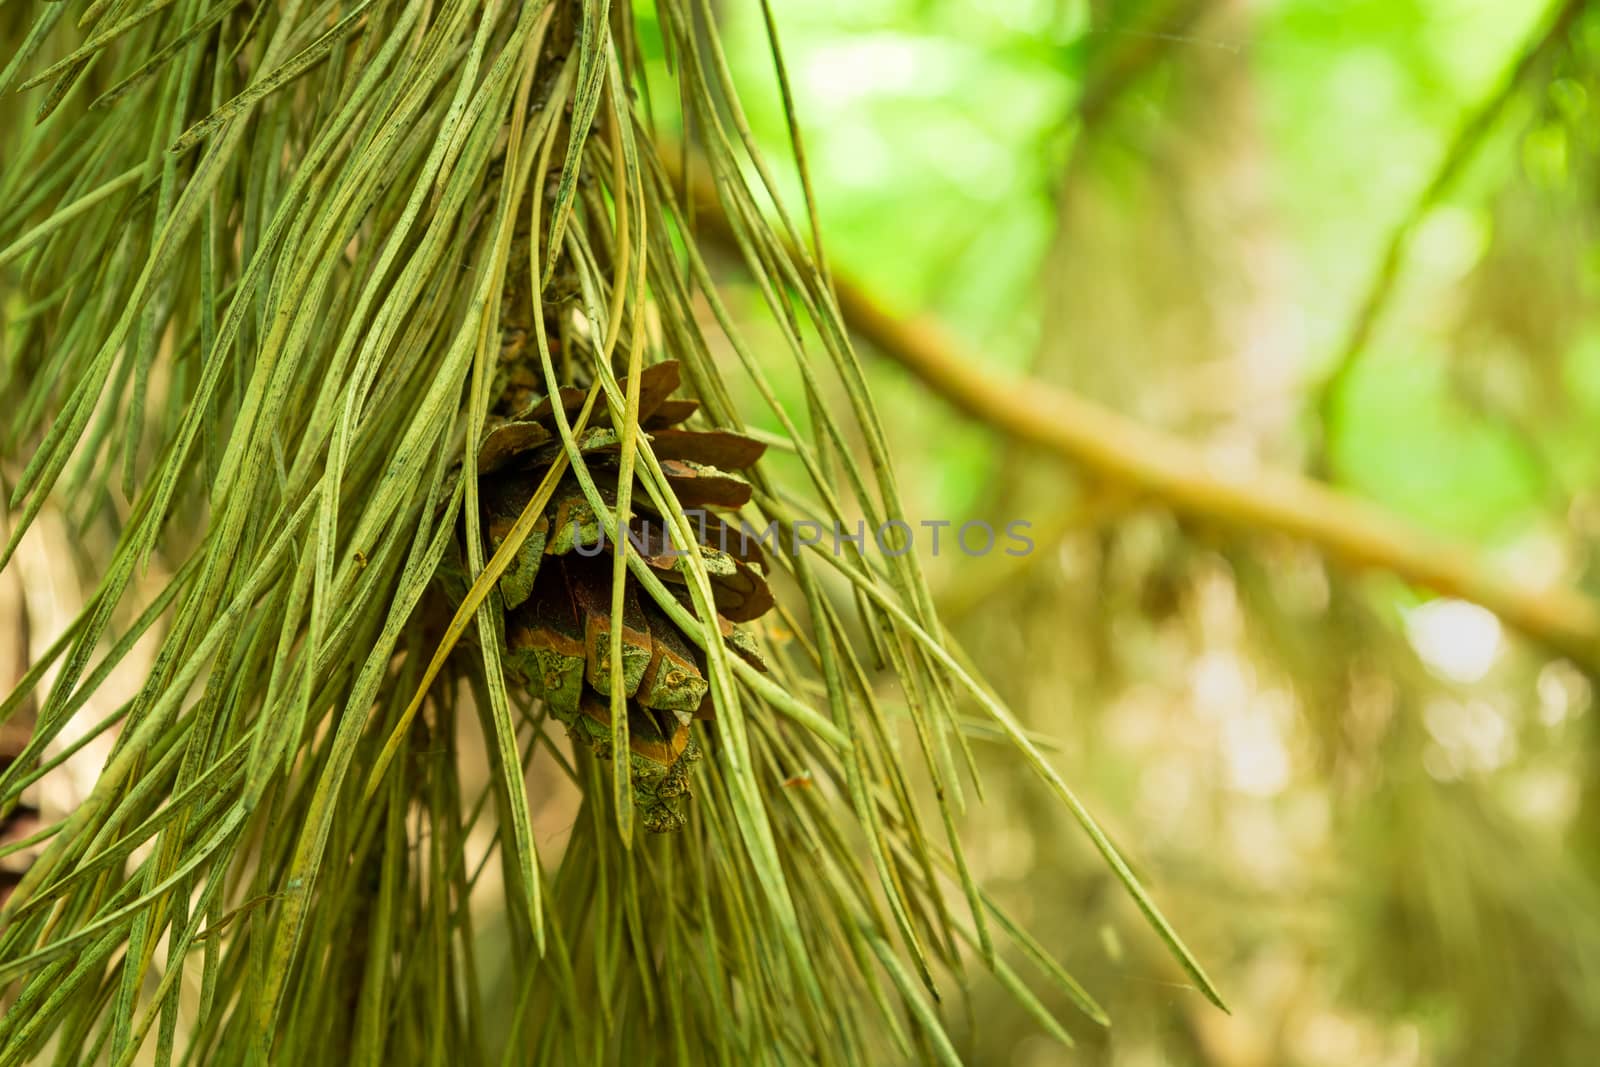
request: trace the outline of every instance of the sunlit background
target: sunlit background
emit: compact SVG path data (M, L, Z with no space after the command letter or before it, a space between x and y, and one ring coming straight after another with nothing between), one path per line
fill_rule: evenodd
M1593 586L1600 398L1595 103L1600 17L1587 16L1503 94L1510 73L1560 5L1499 0L1289 0L1250 2L792 0L774 5L832 267L903 315L932 317L984 366L1033 375L1205 446L1322 476L1434 531L1474 545L1515 582ZM977 872L1109 1008L1112 1029L1076 1024L1077 1050L1050 1042L997 983L976 979L944 1005L972 1062L999 1064L1375 1065L1588 1063L1600 1043L1600 911L1595 891L1595 742L1589 678L1468 602L1431 598L1389 575L1336 569L1303 543L1175 521L957 414L901 368L867 353L914 517L1033 522L1039 549L1024 561L944 555L930 562L953 631L1123 845L1231 1000L1228 1018L1190 990L1074 827L999 746L985 754L986 799L965 821ZM723 4L731 66L791 206L802 204L758 4ZM1397 233L1400 268L1362 344L1351 345L1368 291ZM663 129L677 123L669 94L652 101Z

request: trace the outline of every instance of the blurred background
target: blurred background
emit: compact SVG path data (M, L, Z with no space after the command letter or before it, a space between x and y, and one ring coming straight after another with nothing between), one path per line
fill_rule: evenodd
M902 316L932 319L979 365L1048 382L1196 444L1196 456L1238 454L1322 478L1482 553L1485 564L1531 588L1556 583L1592 589L1600 523L1600 321L1595 318L1600 11L1522 0L773 0L832 269ZM1038 549L1024 560L947 554L930 561L947 622L988 679L1049 744L1051 759L1116 836L1232 1003L1225 1017L1188 987L1061 808L1002 746L986 746L986 801L966 818L975 872L1108 1007L1110 1031L1078 1021L1075 1052L1050 1043L997 983L976 980L947 1006L971 1062L988 1064L1381 1065L1590 1063L1600 1044L1600 928L1595 720L1589 676L1471 603L1429 596L1381 570L1349 571L1290 538L1181 520L957 413L918 379L864 345L912 517L1031 521ZM758 4L725 4L729 56L752 125L796 209L802 204ZM759 338L761 303L729 263L726 281ZM652 100L663 128L675 127L669 92Z

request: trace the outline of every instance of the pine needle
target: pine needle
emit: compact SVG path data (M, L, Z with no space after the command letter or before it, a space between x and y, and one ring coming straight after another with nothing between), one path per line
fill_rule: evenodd
M710 168L733 242L782 343L758 354L725 304L658 157L632 10L597 0L556 4L139 0L88 4L74 24L45 2L0 77L23 94L0 99L0 277L4 277L6 458L25 459L4 566L46 508L116 543L81 614L0 706L0 722L37 696L39 721L25 754L0 776L0 812L90 737L116 738L92 792L66 819L29 839L43 850L0 914L0 1067L29 1062L52 1043L64 1062L445 1062L567 1062L648 1047L688 1062L871 1062L919 1055L956 1063L937 990L973 960L1061 1042L1072 1040L1005 958L1014 949L1097 1023L1105 1017L1086 991L981 890L961 845L983 817L967 740L975 713L1045 780L1207 997L1217 992L1090 814L944 636L915 551L771 552L771 570L801 595L782 609L794 637L754 625L766 671L723 638L708 559L691 551L669 584L628 542L631 516L660 514L675 545L699 543L657 442L641 422L641 374L672 359L700 405L695 427L740 431L760 416L735 406L734 375L768 408L791 482L757 464L743 518L792 535L797 501L821 523L905 518L882 420L832 293L791 89L770 10L765 15L807 215L792 219L744 118L708 0L663 0L654 12L683 116ZM635 594L677 627L703 663L714 718L698 723L687 824L674 835L643 834L630 777L629 705L612 685L608 760L565 745L541 700L507 672L504 579L560 485L578 487L611 545L611 617ZM538 396L581 390L582 408L551 403L553 462L499 544L488 549L476 450L500 415L508 295L537 307L524 355ZM581 443L602 418L616 430L617 462L602 469ZM92 699L131 677L138 691L91 722ZM582 806L552 841L536 835L573 790ZM735 355L720 361L700 318L707 309ZM798 397L772 385L780 362L799 372ZM154 661L135 668L133 647L154 635ZM884 705L880 663L905 704ZM621 625L604 642L612 664L623 657Z

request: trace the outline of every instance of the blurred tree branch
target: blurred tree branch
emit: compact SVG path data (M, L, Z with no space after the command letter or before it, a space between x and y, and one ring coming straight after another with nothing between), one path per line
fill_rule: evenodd
M1473 601L1493 611L1513 627L1586 664L1600 667L1600 607L1579 592L1561 587L1536 590L1497 575L1492 564L1473 549L1429 535L1370 503L1289 472L1248 463L1223 462L1192 443L1155 431L1060 388L1035 380L1003 377L974 356L960 351L931 324L898 320L862 290L836 274L835 281L843 317L858 334L914 374L955 407L1001 431L1053 453L1107 481L1130 486L1189 516L1240 528L1283 533L1312 542L1346 564L1381 568L1438 593Z
M1491 93L1464 117L1434 174L1392 232L1329 373L1316 388L1314 400L1319 436L1312 462L1313 471L1326 475L1331 441L1335 434L1338 400L1353 373L1398 280L1405 253L1418 226L1437 205L1458 178L1501 115L1536 70L1564 42L1578 16L1590 6L1591 0L1559 0L1531 40L1507 69Z
M908 371L955 408L1006 435L1064 459L1092 477L1154 500L1188 517L1251 532L1273 532L1303 539L1345 565L1381 569L1432 592L1471 601L1493 612L1513 629L1588 667L1600 669L1600 604L1575 589L1561 586L1538 588L1498 572L1496 565L1473 547L1432 535L1372 503L1291 472L1208 454L1202 446L1151 428L1049 383L1001 372L974 353L964 350L933 323L894 316L860 285L836 270L833 279L842 317L852 331ZM709 175L694 167L687 186L702 234L739 254ZM677 145L663 145L658 153L674 184L683 188Z

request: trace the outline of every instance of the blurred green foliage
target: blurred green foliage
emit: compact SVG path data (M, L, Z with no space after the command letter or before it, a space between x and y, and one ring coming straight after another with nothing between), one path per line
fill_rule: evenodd
M1053 230L1064 165L1078 136L1073 107L1097 58L1139 39L1158 38L1172 3L824 1L775 7L797 100L830 257L903 311L932 314L999 367L1026 367L1038 342L1041 295L1037 282ZM1464 111L1491 88L1541 18L1541 6L1461 0L1300 1L1255 5L1239 18L1229 11L1164 44L1169 68L1195 57L1233 68L1248 82L1261 133L1262 197L1280 237L1294 248L1287 279L1299 343L1276 354L1306 384L1325 370L1390 230L1426 184ZM1489 191L1516 180L1551 198L1566 189L1562 123L1580 126L1589 106L1581 83L1567 79L1551 93L1568 113L1529 100L1495 130L1464 183L1428 218L1406 263L1404 293L1341 402L1344 431L1332 447L1341 479L1425 524L1492 543L1512 540L1536 521L1546 473L1528 461L1512 430L1488 424L1453 390L1448 327L1438 321L1440 300L1482 264L1497 224ZM1127 94L1116 130L1097 142L1098 165L1113 175L1144 170L1151 136L1182 136L1183 112L1206 107L1174 71L1157 65ZM757 138L779 159L785 158L786 128L756 5L729 5L726 15L730 55ZM945 431L942 412L932 410L925 457L944 489L925 500L928 508L961 509L995 466L987 436ZM1580 383L1599 375L1588 344L1572 347L1569 374ZM886 406L918 403L893 370L881 369ZM792 168L783 168L788 203L802 202ZM1138 268L1137 264L1106 262L1107 274ZM1543 124L1527 121L1540 110L1554 110Z
M1451 0L1280 0L1256 3L813 0L775 5L831 262L904 314L931 316L996 370L1034 373L1166 428L1319 471L1422 525L1482 545L1532 579L1592 584L1600 404L1595 95L1600 89L1600 17L1584 17L1472 146L1468 164L1412 232L1375 329L1325 409L1316 401L1392 235L1424 193L1466 117L1493 92L1549 17L1547 4ZM1151 513L1105 518L1073 474L957 417L893 363L870 366L917 514L1023 517L1062 530L1022 574L939 560L958 637L1115 822L1234 997L1235 1019L1212 1018L1160 961L1034 791L994 760L988 803L968 820L980 864L1058 953L1110 998L1116 1028L1073 1054L1053 1051L992 993L975 989L966 1055L979 1063L1412 1064L1586 1063L1600 1036L1590 810L1595 779L1589 678L1511 641L1486 612L1419 597L1394 580L1343 574L1293 546L1228 540ZM800 204L757 4L725 6L729 50L754 130ZM1131 62L1108 108L1085 115L1084 96Z

